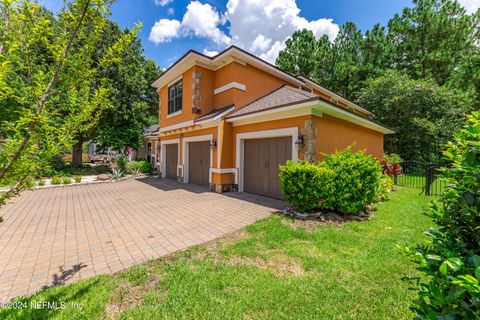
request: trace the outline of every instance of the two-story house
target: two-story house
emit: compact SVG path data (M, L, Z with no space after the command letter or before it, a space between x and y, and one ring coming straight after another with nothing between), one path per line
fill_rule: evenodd
M291 75L235 46L231 46L213 58L191 50L163 73L153 84L160 97L159 161L160 177L174 179L182 182L208 186L216 192L234 190L275 197L281 197L278 174L280 165L291 159L321 159L323 153L332 153L355 143L355 149L362 149L378 158L382 158L384 134L394 133L390 129L371 120L370 112L308 79Z

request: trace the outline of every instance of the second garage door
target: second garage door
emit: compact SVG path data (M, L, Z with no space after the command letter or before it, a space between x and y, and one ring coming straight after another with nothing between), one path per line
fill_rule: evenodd
M244 191L247 192L277 198L282 198L279 179L279 165L283 165L288 160L292 158L292 137L281 137L279 138L253 139L244 141Z
M210 141L203 141L199 142L189 142L189 175L188 182L194 184L200 185L209 186L209 179L210 157Z

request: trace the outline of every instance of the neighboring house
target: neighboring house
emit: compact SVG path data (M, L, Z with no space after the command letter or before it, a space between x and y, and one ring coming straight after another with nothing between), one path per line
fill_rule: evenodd
M157 168L159 149L160 149L159 136L159 124L147 127L143 129L143 142L141 147L136 151L136 155L137 159L143 159L152 164L153 168Z
M290 159L321 159L323 153L330 153L355 143L355 149L362 149L378 158L383 158L383 136L394 132L390 129L371 120L372 113L364 109L308 79L291 75L235 46L230 47L212 58L194 51L190 51L163 73L153 84L160 97L160 126L157 138L160 144L160 177L174 179L182 182L208 186L218 192L234 190L281 198L278 167Z

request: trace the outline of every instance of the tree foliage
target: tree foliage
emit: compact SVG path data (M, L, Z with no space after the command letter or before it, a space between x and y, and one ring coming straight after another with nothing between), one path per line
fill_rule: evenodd
M27 186L25 182L28 176L37 174L44 166L48 165L47 160L72 143L73 137L78 131L94 126L102 109L111 107L109 96L112 84L107 78L98 76L99 69L112 67L120 61L119 57L133 39L131 35L124 36L110 46L103 57L96 61L92 58L106 26L111 1L103 0L78 0L67 2L64 9L55 17L36 4L28 1L3 0L0 20L2 24L0 64L0 114L2 143L0 157L0 184L6 185L13 184L9 192L0 195L0 206L7 199Z
M463 117L465 101L452 90L438 85L432 80L413 80L406 75L396 71L390 71L386 75L368 81L359 98L358 102L374 113L374 119L394 129L396 133L385 137L385 151L399 154L406 159L420 159L426 161L431 161L435 160L445 144L452 138L454 133L463 122Z
M407 8L388 21L388 28L378 25L363 33L352 23L348 22L342 26L336 38L331 42L326 36L316 39L311 31L305 30L295 32L286 42L286 48L281 51L276 62L279 67L287 71L307 77L355 102L363 104L379 114L378 119L403 133L396 136L399 146L385 145L389 151L401 150L401 155L406 159L413 157L433 160L432 152L438 154L439 144L446 142L446 130L439 129L452 115L480 108L480 39L479 34L480 11L471 15L466 14L465 9L454 0L414 0L411 8ZM401 115L392 115L393 97L411 105L401 109L413 111L413 106L425 111L421 105L427 100L434 102L440 95L442 106L434 106L435 111L426 112L424 117L419 111L415 116L415 125L410 121L399 122L397 118L406 118ZM414 86L410 79L417 80L421 90L408 91L406 86L401 87L402 96L385 86L396 79L386 74L391 70L399 71L406 85ZM427 147L423 156L416 149L412 154L405 146L414 141L422 141L422 147ZM439 118L439 123L435 124L431 116L439 111L448 109L447 114ZM422 97L420 91L428 93L431 89L436 92L436 98ZM372 87L376 85L382 87L394 96L390 97ZM452 132L459 128L459 121L452 121L455 126L449 125L445 126ZM423 135L425 132L429 132L428 138L438 134L436 138L426 142ZM400 141L412 128L416 130L407 134L411 137L404 141ZM434 88L434 84L444 87L446 91ZM374 90L381 96L376 98L371 95ZM375 82L370 81L384 76L383 80ZM382 103L389 99L388 106L374 103ZM459 100L447 98L448 93ZM451 109L445 106L446 102L451 103ZM390 114L393 118L385 117ZM402 85L397 83L396 88Z
M292 35L286 42L286 49L280 52L276 63L284 70L296 75L302 75L308 77L314 77L318 62L317 55L318 51L318 45L313 32L305 29L299 31L295 31Z
M88 140L94 140L101 143L104 148L112 147L117 150L124 151L127 147L138 148L142 137L142 129L153 120L158 124L158 96L149 84L161 73L155 62L146 59L143 55L143 48L139 39L136 35L136 30L121 30L116 23L108 22L97 49L94 59L99 60L104 56L110 46L123 37L131 35L133 39L119 57L121 63L105 68L101 68L98 73L98 77L108 79L111 83L110 94L111 108L105 109L99 116L99 120L96 126L90 130L85 130L79 133L76 138L79 145ZM81 159L81 148L73 148L74 158Z
M412 8L405 8L401 15L397 14L388 23L390 31L389 35L395 45L395 52L397 68L405 71L414 79L432 78L440 85L447 83L455 72L457 67L463 64L466 55L470 55L476 46L475 31L475 16L465 15L465 9L455 1L445 0L414 0Z
M468 117L468 123L456 136L454 143L449 144L445 154L447 160L453 163L453 168L445 170L444 176L449 182L444 193L439 201L434 201L427 213L435 221L436 227L425 232L433 241L428 244L420 244L414 249L406 249L419 264L419 268L428 275L420 285L419 299L415 302L415 310L418 316L423 319L479 319L480 309L480 213L479 209L480 193L480 115L477 111Z

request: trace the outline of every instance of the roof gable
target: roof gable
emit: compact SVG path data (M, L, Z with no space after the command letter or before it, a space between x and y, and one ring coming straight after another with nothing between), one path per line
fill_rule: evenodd
M318 99L317 95L305 91L288 86L282 86L272 92L267 94L236 111L229 115L227 118L237 117L243 115L267 110L284 106L291 105L314 100Z

